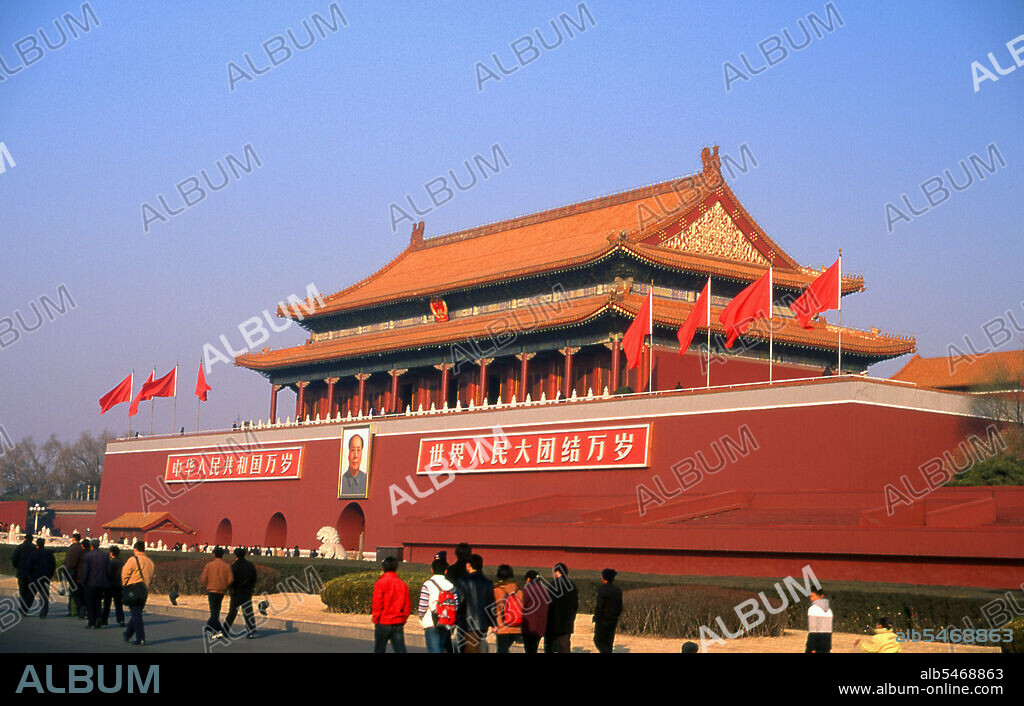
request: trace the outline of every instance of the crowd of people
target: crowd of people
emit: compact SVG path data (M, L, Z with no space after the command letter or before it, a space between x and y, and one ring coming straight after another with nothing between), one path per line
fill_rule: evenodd
M112 607L117 624L124 629L124 640L139 645L146 644L142 615L155 565L145 554L145 543L136 542L127 561L121 559L121 547L113 545L101 550L99 539L83 539L77 531L66 551L63 564L58 570L54 556L46 547L45 537L33 540L32 533L26 533L24 541L11 553L19 588L19 609L26 615L39 603L38 617L44 619L49 615L51 581L60 581L59 595L68 595L68 616L86 621L85 628L93 630L108 626ZM130 612L126 623L124 610L125 606Z
M506 653L518 642L526 653L539 653L542 638L544 653L570 653L579 605L579 591L565 563L555 563L548 581L535 570L525 571L520 584L511 565L501 564L496 569L494 582L485 576L483 558L464 542L455 547L455 560L449 565L446 550L436 554L431 564L432 575L421 585L416 612L429 653L487 653L489 635L494 634L497 653ZM116 544L101 550L99 539L84 539L76 531L59 570L45 539L28 533L11 555L18 583L20 610L27 615L39 603L38 616L45 619L49 613L51 581L60 581L59 595L68 595L68 615L85 621L87 630L108 626L112 610L126 642L145 645L143 614L155 569L142 541L136 542L125 560ZM216 546L200 577L208 598L209 617L204 629L209 640L221 640L242 611L247 639L256 637L252 599L258 581L255 565L247 559L249 548L234 548L234 562L227 564L224 547ZM406 652L404 629L412 613L409 585L397 575L398 558L386 557L373 591L374 652ZM617 571L606 567L596 594L593 641L599 653L612 652L623 605L622 590L614 583ZM822 587L811 590L806 653L831 653L833 613ZM858 639L854 645L867 652L901 652L890 619L880 616L872 637ZM683 653L700 651L695 642L685 642ZM227 617L220 621L225 595L230 597Z
M494 634L497 653L508 653L513 644L522 643L525 653L538 653L542 638L544 653L569 653L579 606L579 591L564 563L554 564L549 582L535 570L526 571L520 585L512 567L506 563L496 567L495 582L485 576L483 558L465 542L455 548L455 560L449 565L446 551L439 552L431 563L431 575L420 589L417 614L429 653L479 653L488 651L488 635ZM374 652L384 653L390 643L393 652L406 652L404 628L412 611L409 586L397 575L398 559L388 556L382 563L383 572L373 588L372 619L374 626ZM607 568L602 571L602 585L598 588L594 616L594 643L599 652L611 652L622 607L622 592L614 582L617 571Z

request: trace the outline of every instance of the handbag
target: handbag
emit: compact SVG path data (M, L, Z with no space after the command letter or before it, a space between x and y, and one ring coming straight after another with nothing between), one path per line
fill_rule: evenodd
M144 577L138 557L134 556L142 580L136 583L129 584L124 587L122 593L122 602L129 607L141 607L145 605L148 597L148 591L146 587Z

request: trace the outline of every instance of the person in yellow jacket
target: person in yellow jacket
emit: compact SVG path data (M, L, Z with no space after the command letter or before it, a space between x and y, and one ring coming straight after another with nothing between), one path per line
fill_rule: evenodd
M855 641L854 645L859 647L866 652L873 653L898 653L902 652L901 645L892 629L893 627L892 621L888 617L883 617L878 620L873 637L867 638L859 638Z
M136 636L136 645L145 645L145 634L143 622L143 611L148 593L148 588L154 576L155 568L153 561L146 556L144 542L138 541L134 546L133 556L125 561L121 574L122 585L127 593L132 586L136 587L130 591L137 598L133 601L126 603L130 610L130 618L126 627L123 637L126 642L130 641L133 635ZM134 586L142 583L141 587Z

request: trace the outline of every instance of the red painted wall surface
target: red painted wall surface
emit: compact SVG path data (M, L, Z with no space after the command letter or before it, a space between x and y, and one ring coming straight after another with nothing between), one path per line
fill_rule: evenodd
M420 435L375 437L369 499L355 501L366 517L365 547L399 545L405 538L394 531L396 520L486 506L510 500L552 493L605 495L620 503L636 503L638 483L653 487L655 475L670 494L679 486L670 468L687 457L694 459L705 478L687 492L708 493L739 488L762 491L812 489L865 490L877 494L876 507L885 504L884 487L906 473L917 482L919 466L982 427L977 421L955 416L873 406L846 404L658 418L653 420L651 468L589 472L560 471L457 475L454 481L414 504L400 503L393 517L389 489L393 483L415 499L408 476L423 493L431 484L414 473ZM188 490L171 485L171 491L185 493L165 505L153 504L149 510L168 510L199 533L199 541L213 541L222 519L229 519L234 543L266 544L269 519L278 512L284 516L284 544L314 546L316 532L323 524L339 527L341 514L349 502L337 499L340 440L307 442L301 480L205 483ZM108 521L125 512L142 511L142 485L160 491L167 451L107 455L97 514L99 521ZM747 426L758 447L733 463L716 450L717 441L726 435L739 443L741 426ZM451 420L468 424L468 415ZM574 422L556 426L580 426Z
M31 529L30 525L26 524L28 520L27 501L0 501L0 523L17 524L23 529L27 526Z
M680 356L677 351L656 350L654 365L654 387L665 391L674 389L678 383L683 389L705 386L707 381L707 367L706 356L692 351ZM768 382L768 360L762 361L737 358L718 358L712 356L710 365L711 385L716 386ZM773 380L783 380L820 377L823 371L822 367L777 363L772 366Z

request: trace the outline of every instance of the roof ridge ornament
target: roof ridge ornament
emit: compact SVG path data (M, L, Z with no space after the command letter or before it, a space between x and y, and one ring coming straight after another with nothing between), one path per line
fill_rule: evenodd
M628 235L625 230L621 230L618 234L611 232L607 237L608 242L613 245L622 244L626 244L628 241Z
M721 160L719 156L719 145L714 145L713 150L706 145L701 151L702 169L702 173L706 181L713 177L721 178Z
M424 235L425 223L424 221L420 221L413 226L410 241L410 249L418 249L424 243Z

